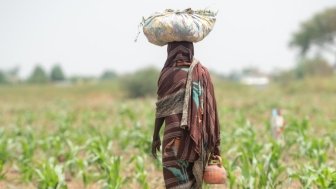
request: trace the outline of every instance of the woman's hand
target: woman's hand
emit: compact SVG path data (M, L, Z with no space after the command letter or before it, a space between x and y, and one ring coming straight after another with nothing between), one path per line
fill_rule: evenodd
M160 151L161 141L159 137L153 137L152 146L152 154L155 159L157 159L157 151Z
M156 118L155 121L154 125L155 125L153 136L152 147L152 155L153 155L156 160L157 158L157 151L160 151L161 142L159 132L160 134L160 130L162 125L164 121L164 118Z
M215 146L214 150L213 155L220 156L221 156L220 153L220 146L218 145L216 146Z

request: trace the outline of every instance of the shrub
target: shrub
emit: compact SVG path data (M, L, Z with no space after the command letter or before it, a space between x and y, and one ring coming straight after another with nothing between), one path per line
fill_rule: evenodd
M118 76L116 72L109 70L105 71L104 71L100 77L101 80L113 80L117 78Z
M50 80L49 79L45 71L42 67L43 66L37 65L34 69L30 76L28 80L29 83L36 83L40 84L42 83L46 83Z
M65 80L65 76L63 71L60 65L56 65L52 68L50 76L51 81L56 82L64 81Z
M120 80L122 88L126 91L129 97L134 98L149 96L153 96L156 94L157 86L157 82L159 74L158 70L152 67L142 69L132 74L130 74L123 76Z
M297 78L301 79L302 78L316 76L323 77L327 76L331 76L333 73L333 69L331 65L324 59L320 57L316 57L312 59L305 59L300 62L299 63L295 70L295 74Z
M6 78L5 73L0 70L0 84L2 84L7 83L7 82Z

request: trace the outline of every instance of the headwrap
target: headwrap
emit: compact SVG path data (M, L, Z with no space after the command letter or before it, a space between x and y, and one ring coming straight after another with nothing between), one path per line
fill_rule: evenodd
M180 42L172 42L168 43L167 48L167 55L168 53L167 59L165 63L164 68L166 67L170 67L178 60L186 61L187 62L191 62L193 61L194 53L194 47L192 42L189 42L184 41Z

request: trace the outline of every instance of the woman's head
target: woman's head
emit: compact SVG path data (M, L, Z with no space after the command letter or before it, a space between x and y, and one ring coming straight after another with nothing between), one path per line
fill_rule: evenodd
M194 54L194 47L192 42L182 41L180 42L172 42L168 43L167 47L167 51L168 55L165 65L165 67L170 66L176 62L176 61L180 60L188 62L192 62Z

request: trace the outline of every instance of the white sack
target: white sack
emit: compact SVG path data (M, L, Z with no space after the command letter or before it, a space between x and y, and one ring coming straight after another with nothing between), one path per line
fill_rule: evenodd
M156 13L152 15L143 21L143 31L149 42L161 46L165 45L169 42L178 41L182 41L197 42L203 40L210 32L212 30L216 20L216 13L208 10L202 10L194 11L190 9L186 9L185 11L180 11L167 10L161 13Z

